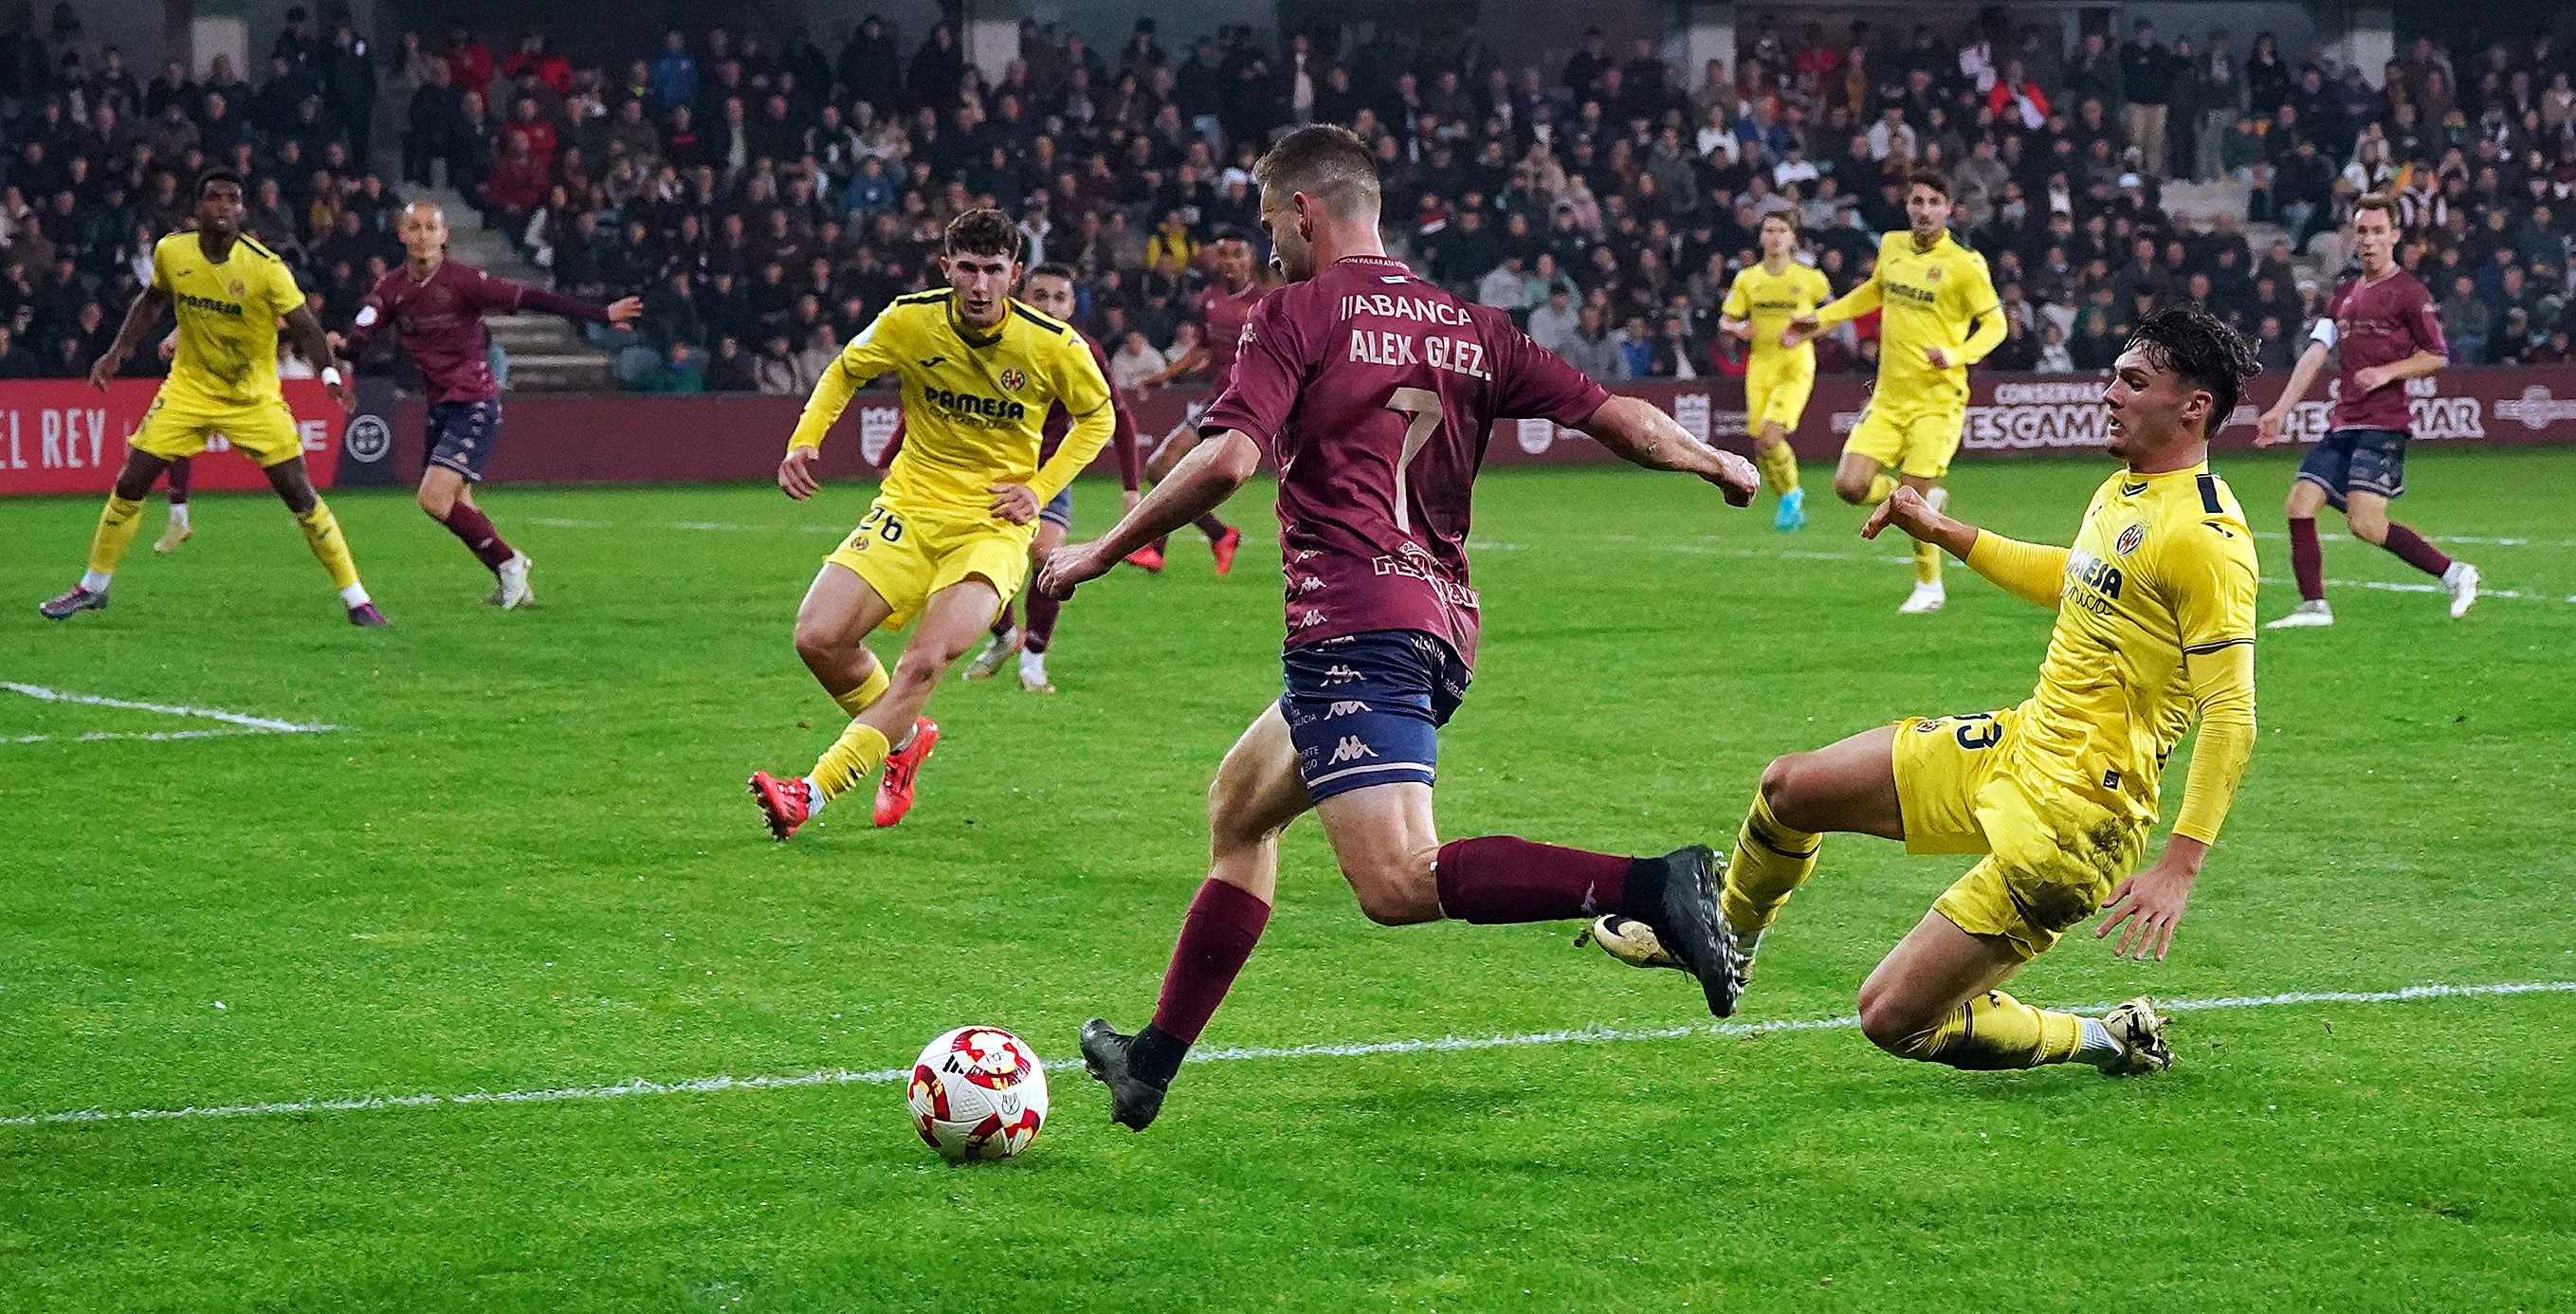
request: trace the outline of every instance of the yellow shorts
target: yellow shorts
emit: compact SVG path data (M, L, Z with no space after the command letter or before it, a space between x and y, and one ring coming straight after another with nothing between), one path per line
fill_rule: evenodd
M1937 899L1932 908L1970 934L2004 938L2027 961L2048 949L2063 932L2099 909L2114 885L2134 867L2150 828L2054 783L2005 769L2012 756L2017 710L1899 721L1891 761L1910 852L1987 855Z
M990 583L1003 604L1015 597L1026 581L1035 525L1015 525L996 519L952 520L913 516L890 509L881 500L873 504L861 522L825 562L850 569L868 583L891 607L885 628L900 630L911 624L932 595L977 576Z
M1770 355L1757 354L1749 364L1745 380L1748 428L1758 435L1765 423L1776 423L1786 432L1795 432L1813 388L1815 373L1813 351L1783 351Z
M1863 413L1843 448L1845 455L1858 453L1905 475L1928 479L1944 476L1962 441L1965 407L1889 408L1873 400Z
M281 399L239 407L212 407L186 399L174 401L166 390L155 396L138 431L128 441L133 449L168 460L192 457L205 451L210 437L219 434L231 447L250 457L263 469L303 456L302 442L290 410Z

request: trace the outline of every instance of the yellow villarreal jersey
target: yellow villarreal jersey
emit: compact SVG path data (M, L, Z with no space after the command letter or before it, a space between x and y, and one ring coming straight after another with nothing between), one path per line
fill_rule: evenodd
M1926 348L1940 346L1957 362L1975 319L2001 313L1984 257L1944 233L1930 251L1917 251L1910 230L1884 235L1873 272L1882 292L1881 355L1875 404L1898 406L1963 406L1969 393L1965 363L1937 369L1925 357Z
M1737 273L1721 309L1724 316L1751 320L1751 353L1754 358L1801 356L1813 359L1813 343L1803 343L1794 349L1781 346L1780 336L1791 320L1811 312L1833 299L1826 277L1816 269L1793 261L1786 271L1775 275L1759 262Z
M2184 657L2254 642L2257 563L2251 531L2231 490L2202 464L2178 471L2142 476L2124 470L2104 483L2092 499L2062 576L2058 613L2036 691L2025 704L2016 768L2121 804L2133 819L2152 821L2157 812L2158 778L2166 756L2189 726L2194 708Z
M154 246L152 285L172 298L179 336L164 394L205 405L233 408L281 400L276 365L279 318L304 304L302 294L285 262L249 237L239 237L220 263L207 257L195 232L166 235Z
M1108 386L1088 348L1069 326L1012 300L1000 326L990 334L976 334L955 317L953 291L942 289L900 297L848 344L835 365L859 386L888 371L900 374L906 439L881 489L887 505L908 513L987 519L993 484L1030 482L1039 468L1042 431L1051 405L1060 401L1076 421L1110 402Z

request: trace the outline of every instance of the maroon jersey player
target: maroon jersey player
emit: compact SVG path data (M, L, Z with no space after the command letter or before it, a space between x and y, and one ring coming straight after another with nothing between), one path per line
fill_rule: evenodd
M1461 302L1383 254L1378 238L1379 184L1366 148L1349 130L1320 124L1289 133L1258 164L1262 213L1288 284L1255 312L1230 386L1199 422L1207 439L1102 540L1058 550L1040 585L1058 596L1103 573L1136 547L1214 507L1253 475L1266 448L1281 471L1277 498L1286 589L1285 694L1256 718L1223 761L1210 794L1213 864L1184 922L1151 1023L1130 1037L1095 1019L1081 1033L1086 1066L1111 1088L1113 1120L1140 1130L1153 1119L1183 1054L1199 1036L1264 929L1276 888L1279 834L1295 817L1314 809L1364 913L1376 923L1552 921L1617 909L1685 940L1680 956L1711 994L1732 987L1716 937L1716 855L1698 845L1648 859L1612 856L1495 835L1440 843L1431 806L1438 730L1463 699L1476 653L1480 609L1466 557L1471 487L1497 419L1543 418L1583 431L1640 466L1693 473L1723 488L1730 504L1749 504L1758 479L1748 462L1705 446L1647 402L1614 396L1518 332L1502 312Z
M1026 626L1017 624L1014 600L1004 602L985 647L966 668L965 679L993 677L1016 652L1020 685L1027 692L1056 692L1045 665L1061 606L1059 600L1031 590L1026 599ZM1076 272L1069 265L1050 263L1037 266L1025 278L1021 299L1043 313L1070 324L1076 311ZM1139 465L1133 415L1112 389L1115 424L1110 443L1124 488L1124 510L1132 511L1138 503ZM1063 541L1073 516L1073 493L1070 484L1040 510L1038 529L1030 548L1032 579ZM1040 462L1052 456L1071 426L1072 418L1059 401L1050 409L1041 434ZM1105 378L1110 377L1108 358L1095 339L1076 329ZM892 447L885 460L892 462Z
M404 263L382 277L363 303L348 338L354 356L379 330L391 325L420 372L428 395L426 459L416 499L424 512L450 530L497 577L498 587L487 600L510 609L534 600L528 582L530 559L504 542L474 500L471 484L478 483L501 430L498 386L491 369L485 315L526 309L623 327L640 315L640 299L629 296L605 307L497 278L446 256L448 232L440 207L417 201L403 210L397 229L408 255Z
M1248 233L1229 228L1219 230L1209 249L1219 280L1202 289L1193 303L1200 331L1198 341L1160 372L1138 383L1140 395L1166 385L1203 366L1214 390L1221 395L1231 379L1245 329L1269 290L1259 278ZM1159 483L1201 440L1201 426L1186 416L1155 448L1144 472L1149 480ZM1228 574L1241 541L1241 532L1211 513L1198 516L1194 524L1209 538L1218 575ZM1161 538L1131 554L1129 562L1151 572L1160 572L1165 562L1167 539Z
M2430 376L2447 364L2448 350L2432 298L2418 279L2395 264L2394 203L2375 193L2356 202L2351 233L2361 275L2339 286L2279 399L2259 420L2257 447L2283 442L2285 425L2332 351L2339 359L2339 379L2328 430L2303 460L2286 500L2294 573L2302 600L2296 609L2266 626L2273 629L2321 627L2334 623L2325 592L2316 516L2326 504L2343 511L2354 536L2377 545L2442 581L2453 619L2461 618L2476 599L2480 574L2472 564L2451 559L2409 526L2389 520L2388 503L2404 491L2404 455L2412 430L2407 381Z

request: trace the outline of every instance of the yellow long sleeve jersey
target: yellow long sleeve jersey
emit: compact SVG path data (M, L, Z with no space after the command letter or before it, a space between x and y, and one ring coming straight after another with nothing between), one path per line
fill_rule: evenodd
M881 500L896 511L956 520L987 517L994 484L1023 483L1043 505L1088 465L1112 437L1115 419L1107 381L1080 335L1061 322L1012 300L999 326L987 333L974 332L957 317L952 289L938 289L897 298L851 341L818 381L790 440L790 448L817 448L858 389L889 371L900 376L906 437L881 490ZM1053 456L1040 465L1042 433L1050 407L1060 401L1074 421Z
M2251 532L2233 492L2202 464L2149 476L2123 471L2105 482L2091 501L2072 550L2034 545L1980 532L1967 564L2000 586L2058 613L2036 690L2024 705L2012 770L2112 804L2140 823L2153 823L2164 761L2196 715L2201 727L2174 833L2214 843L2252 751L2255 735L2253 643L2257 563Z
M1830 286L1820 270L1794 262L1778 275L1759 262L1737 272L1721 307L1722 316L1750 321L1750 356L1757 360L1802 356L1811 362L1815 350L1810 342L1793 348L1781 346L1780 336L1792 320L1816 310L1832 299Z
M1929 251L1916 249L1910 229L1884 234L1870 277L1851 292L1822 308L1817 316L1824 327L1845 322L1875 309L1882 309L1879 372L1873 404L1898 408L1964 406L1968 397L1967 367L1983 359L2006 335L1998 298L1984 257L1944 232ZM1952 364L1945 368L1930 364L1926 348L1942 347Z

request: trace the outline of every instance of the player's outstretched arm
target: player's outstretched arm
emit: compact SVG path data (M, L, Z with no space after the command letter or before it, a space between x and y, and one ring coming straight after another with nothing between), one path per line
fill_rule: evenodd
M1051 556L1038 581L1038 589L1057 599L1068 598L1076 587L1107 572L1134 551L1216 509L1259 471L1260 448L1252 438L1237 430L1227 430L1200 443L1103 537L1087 543L1066 545Z
M2252 641L2247 639L2210 650L2185 654L2186 673L2194 692L2199 729L2174 830L2156 863L2116 885L2096 933L2098 939L2121 927L2122 933L2114 954L2164 959L2195 882L2235 795L2256 743Z
M169 293L157 286L146 285L133 300L118 334L107 350L94 362L90 375L93 386L102 392L136 347L158 322L172 302Z
M1702 443L1660 408L1639 398L1613 395L1577 428L1623 459L1646 468L1691 473L1721 488L1730 506L1748 506L1759 486L1759 475L1746 459Z
M1883 289L1878 270L1874 264L1869 277L1843 296L1828 303L1816 311L1794 318L1783 333L1782 345L1796 346L1817 336L1825 329L1855 319L1881 307L1883 303Z
M2032 603L2055 610L2062 577L2069 555L2068 549L2019 541L1984 531L1934 510L1916 489L1901 485L1871 513L1860 532L1865 539L1874 539L1892 525L1916 540L1942 548L2000 587Z
M2259 417L2255 445L2263 448L2284 441L2284 431L2287 419L2306 394L2328 359L2331 349L2326 340L2313 340L2302 354L2274 405Z
M283 316L283 326L296 353L312 364L321 375L326 391L344 411L351 408L353 399L328 338L317 317L308 306L298 305Z

